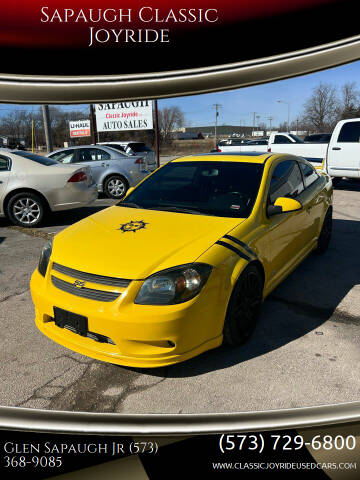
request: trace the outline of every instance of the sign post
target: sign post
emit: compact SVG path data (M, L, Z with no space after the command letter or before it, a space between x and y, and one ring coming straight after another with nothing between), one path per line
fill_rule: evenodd
M158 106L157 99L155 99L154 102L154 123L155 143L155 155L157 168L161 167L160 166L159 144L159 135L158 116Z

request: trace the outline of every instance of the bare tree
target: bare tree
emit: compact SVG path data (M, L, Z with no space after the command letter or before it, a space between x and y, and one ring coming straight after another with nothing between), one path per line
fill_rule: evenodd
M162 143L171 143L171 133L174 129L179 128L183 126L185 120L183 111L179 107L175 106L165 107L159 111L159 127L161 139Z
M343 119L352 118L359 116L360 112L360 93L356 86L356 82L346 82L341 88L341 99L338 112L339 116L339 119Z
M309 130L314 130L320 133L323 132L331 131L335 125L338 117L339 103L337 96L336 89L333 85L326 83L321 83L316 87L314 88L311 97L304 103L304 113L302 122L309 126Z

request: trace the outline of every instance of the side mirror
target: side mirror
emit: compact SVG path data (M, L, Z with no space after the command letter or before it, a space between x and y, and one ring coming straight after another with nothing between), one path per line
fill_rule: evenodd
M126 198L134 189L134 187L130 187L127 191L125 197L123 198Z
M302 206L300 202L296 200L289 198L284 197L280 197L278 198L277 198L273 205L269 205L267 209L267 212L269 217L277 214L283 213L287 213L300 210L302 209Z

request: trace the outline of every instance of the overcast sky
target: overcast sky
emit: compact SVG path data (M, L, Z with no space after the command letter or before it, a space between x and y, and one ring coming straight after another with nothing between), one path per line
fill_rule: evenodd
M276 102L282 100L290 103L290 121L295 120L297 116L301 115L303 104L310 94L313 88L321 82L331 83L340 88L343 83L356 81L360 91L360 61L350 64L299 77L261 85L217 93L197 95L185 97L176 97L158 101L160 107L177 105L184 111L187 126L201 126L214 124L215 115L211 105L218 103L222 105L218 119L218 124L247 125L253 125L253 112L260 116L259 121L269 123L268 117L273 116L272 124L277 125L287 120L288 109L286 104ZM28 106L0 104L0 116L5 115L15 109L22 109L37 110L39 106ZM76 106L64 106L63 109L78 109L84 112L88 110L86 105L78 105Z

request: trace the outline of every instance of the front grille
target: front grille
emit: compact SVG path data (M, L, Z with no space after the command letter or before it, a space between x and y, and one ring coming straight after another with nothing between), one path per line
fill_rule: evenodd
M131 280L113 277L104 276L83 272L64 266L54 262L52 268L57 271L63 274L73 277L73 278L91 282L94 283L100 284L117 287L121 287L125 288L128 287L131 282Z
M111 292L93 289L88 288L84 287L80 288L73 285L56 277L52 276L51 278L54 286L59 289L68 293L81 297L94 300L106 302L111 302L117 299L121 294L117 292Z

